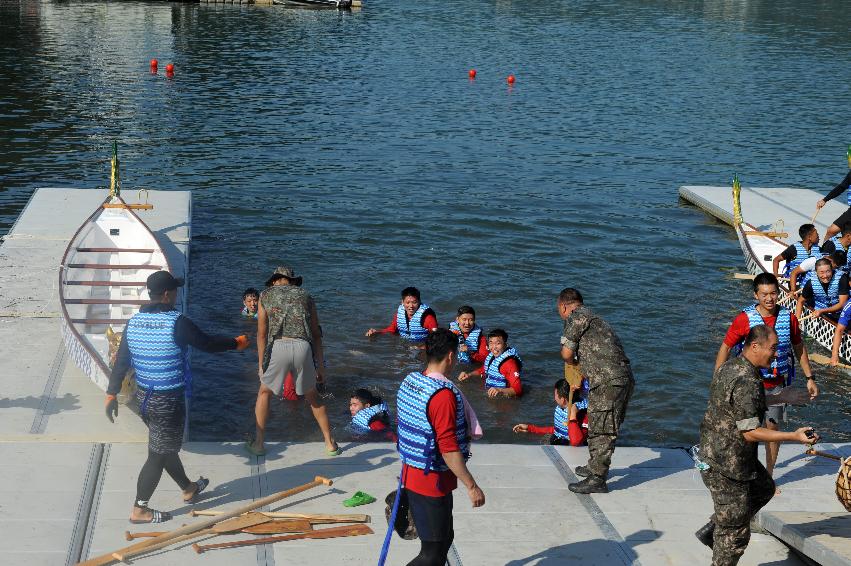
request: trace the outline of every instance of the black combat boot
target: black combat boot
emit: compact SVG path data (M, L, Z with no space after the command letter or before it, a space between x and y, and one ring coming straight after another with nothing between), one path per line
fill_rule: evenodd
M695 535L698 540L709 548L713 548L714 536L715 524L711 521L705 525L695 532Z
M606 480L601 477L593 475L590 475L583 480L577 483L573 483L568 485L569 490L575 493L581 494L602 493L608 493L608 488L606 482Z
M574 471L575 475L579 477L587 477L591 475L592 475L590 471L587 467L588 466L578 466Z

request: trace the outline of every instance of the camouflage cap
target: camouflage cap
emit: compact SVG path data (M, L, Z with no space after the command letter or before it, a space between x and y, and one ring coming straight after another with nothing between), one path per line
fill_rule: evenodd
M274 275L282 275L299 287L302 283L303 279L301 276L296 276L292 267L288 266L280 266L275 269Z

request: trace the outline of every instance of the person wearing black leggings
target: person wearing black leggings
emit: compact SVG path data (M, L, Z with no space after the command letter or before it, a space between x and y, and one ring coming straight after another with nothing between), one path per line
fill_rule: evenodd
M170 513L149 508L149 503L164 469L182 490L184 503L193 503L197 495L208 486L209 480L202 477L193 482L187 477L179 456L185 427L187 390L191 384L187 353L189 345L208 352L219 352L232 349L243 350L250 344L245 336L234 338L208 336L175 308L177 289L185 283L165 271L158 271L147 278L147 286L152 303L142 307L139 312L128 320L110 377L106 399L106 415L112 423L118 412L117 396L125 376L132 366L138 387L136 394L141 416L149 430L148 456L138 477L136 498L130 517L132 523L159 523L171 519Z

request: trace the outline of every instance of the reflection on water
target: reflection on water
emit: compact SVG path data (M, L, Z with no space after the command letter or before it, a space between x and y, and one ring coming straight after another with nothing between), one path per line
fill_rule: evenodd
M520 402L487 400L476 383L462 385L485 423L487 441L540 442L509 432L514 422L550 423L553 382L561 375L555 295L568 284L581 288L591 305L616 326L634 363L638 384L624 438L633 444L682 445L695 441L714 357L726 326L749 295L746 285L726 276L745 267L732 231L674 200L678 184L727 184L735 170L747 185L829 188L844 175L849 83L841 62L849 60L848 15L843 3L828 0L802 9L798 2L695 3L663 0L583 3L532 0L458 3L373 1L360 12L134 2L0 1L0 229L8 230L35 186L105 186L110 140L120 142L125 186L194 191L190 314L203 328L233 335L252 330L239 316L242 289L260 285L278 263L294 264L317 301L327 340L332 422L342 432L349 390L366 383L392 401L401 376L422 366L416 352L392 338L365 339L365 328L389 323L402 287L416 284L445 325L460 304L473 304L483 328L505 327L524 360L528 393ZM197 388L192 427L194 439L232 439L250 431L257 380L254 354L211 356L193 355ZM793 411L793 424L812 421L828 440L851 439L843 401L845 376L822 369L817 374L825 395L815 406ZM320 439L308 406L284 401L274 405L270 439ZM176 64L175 78L149 74L148 60Z

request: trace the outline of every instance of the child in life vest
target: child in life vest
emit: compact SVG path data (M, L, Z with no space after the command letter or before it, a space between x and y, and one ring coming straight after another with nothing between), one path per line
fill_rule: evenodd
M549 444L560 445L581 446L587 444L588 427L587 404L588 381L584 378L580 389L574 391L574 401L570 408L567 407L569 398L570 384L564 379L559 379L554 386L554 399L556 403L553 418L553 426L547 426L541 427L524 423L515 425L512 430L516 433L550 434Z
M386 404L381 397L375 395L367 389L359 388L353 392L350 401L350 413L352 418L349 427L353 434L360 437L369 436L373 433L384 433L387 438L395 441L395 435L392 431L389 410Z
M512 398L520 397L523 392L521 378L522 362L517 351L508 345L508 333L502 329L497 328L488 333L488 345L489 353L485 359L483 366L471 372L461 372L458 380L463 381L475 375L485 377L485 385L488 397L493 398L502 396Z
M364 336L369 337L378 334L397 334L403 339L416 344L422 344L430 332L436 329L438 325L435 313L429 306L421 301L420 291L414 287L407 287L401 291L401 302L396 311L393 319L389 325L382 329L370 328Z
M476 323L476 316L474 308L465 304L458 309L456 319L450 323L449 329L459 336L459 344L457 354L457 362L467 364L482 364L486 358L489 352L487 344L487 339L482 329Z
M242 296L244 307L241 312L242 316L246 318L256 319L258 315L259 292L254 288L247 288L244 292Z

